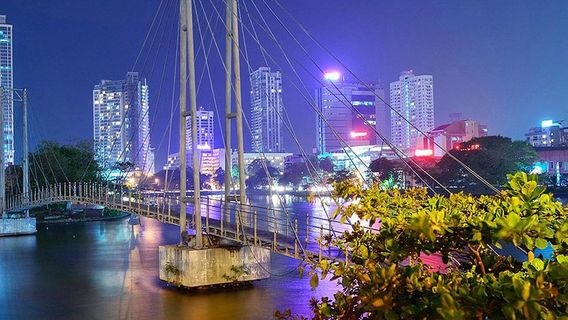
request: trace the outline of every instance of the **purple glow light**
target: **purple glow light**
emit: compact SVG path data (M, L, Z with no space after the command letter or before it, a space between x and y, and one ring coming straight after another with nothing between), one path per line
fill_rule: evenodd
M331 81L336 81L340 80L341 76L340 72L336 71L330 71L332 72L328 72L324 73L324 79Z

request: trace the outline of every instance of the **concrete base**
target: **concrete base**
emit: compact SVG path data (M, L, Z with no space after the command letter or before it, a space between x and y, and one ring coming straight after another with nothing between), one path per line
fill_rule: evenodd
M271 256L270 250L255 246L226 247L208 248L199 250L187 247L179 247L175 245L159 246L160 279L179 286L190 287L197 287L231 283L252 281L269 278Z
M25 235L30 234L34 234L37 232L36 227L36 218L7 218L5 219L0 219L0 236Z

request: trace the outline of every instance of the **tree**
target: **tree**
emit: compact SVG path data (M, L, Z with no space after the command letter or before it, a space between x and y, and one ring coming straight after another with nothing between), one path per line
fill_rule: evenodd
M333 173L334 171L334 165L330 157L326 157L319 160L319 168L325 172L329 173Z
M150 181L157 179L159 180L158 187L162 188L166 188L166 186L168 190L176 189L180 189L180 172L179 168L174 168L176 169L162 170L154 174L149 180ZM186 172L186 188L190 190L194 189L194 182L193 178L194 172L192 167L187 167ZM206 188L206 183L210 180L211 176L210 175L201 173L200 176L200 188Z
M216 169L213 176L213 180L217 183L219 187L223 186L225 182L225 171L220 167Z
M335 172L334 176L330 179L332 183L340 183L348 181L353 181L356 179L356 175L351 171L347 170L342 170Z
M380 221L379 230L369 230L356 222L351 230L340 235L326 238L341 252L348 252L348 258L309 260L311 283L315 288L320 279L330 278L338 283L340 289L330 298L313 299L310 305L314 319L565 319L568 312L568 231L567 210L538 184L535 176L519 173L509 176L504 190L499 195L475 197L461 193L448 196L430 195L423 189L394 190L384 191L377 187L366 188L348 181L338 185L333 196L346 202L334 213L343 221L355 215L373 225L375 221ZM420 254L437 254L446 265L445 271L437 271L423 262ZM528 253L524 255L524 262L497 254L505 244ZM554 250L547 259L540 256L548 245ZM276 313L278 318L294 318L290 312Z
M11 164L6 167L5 174L6 196L8 197L19 194L23 193L23 173L21 165L11 165Z
M35 152L29 154L30 171L30 182L41 186L58 182L95 181L101 178L101 170L98 163L94 159L93 149L90 143L84 142L80 142L75 145L62 145L56 142L48 141L42 141Z
M266 160L260 159L255 159L247 168L248 177L246 180L246 186L249 188L256 188L269 185L271 181L269 178L276 179L272 181L278 181L279 172L275 167L271 166L270 162Z
M369 166L369 169L373 172L378 174L380 179L387 177L394 172L395 168L394 163L390 160L384 157L382 157L372 161Z
M309 176L309 172L306 163L302 162L298 162L294 163L290 163L286 165L283 173L279 180L280 184L291 184L297 186L302 183L303 177Z
M458 148L450 151L450 153L481 176L495 186L502 186L506 181L506 175L519 171L527 171L531 168L538 157L532 146L523 141L513 141L509 138L498 136L489 136L487 137L475 138L467 142L461 143ZM482 184L456 161L446 154L440 161L437 166L437 170L433 173L444 185L464 188L468 191L484 193L489 190Z

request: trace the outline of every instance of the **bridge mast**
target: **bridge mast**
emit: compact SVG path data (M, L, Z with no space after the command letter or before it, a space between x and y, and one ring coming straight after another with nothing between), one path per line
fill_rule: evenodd
M226 41L225 46L226 50L225 61L226 68L225 89L225 165L224 186L226 206L225 207L225 214L228 214L230 209L228 203L230 196L230 192L232 184L232 163L231 132L232 106L231 102L232 98L232 88L231 84L232 66L232 22L232 1L226 0Z
M195 248L199 249L203 247L202 228L200 209L200 166L198 145L197 136L197 103L196 98L195 69L194 44L193 29L193 11L192 0L187 0L187 17L186 15L188 56L189 78L189 89L191 125L192 149L193 176L194 186L194 210L196 237Z
M191 148L194 186L194 198L193 196L196 237L195 248L203 248L202 230L200 210L200 168L197 135L197 105L196 96L195 73L194 41L193 32L193 9L191 0L180 0L180 21L181 25L180 32L180 124L180 221L183 243L183 234L186 229L186 183L187 179L186 136L186 118L191 116L191 138L192 144ZM187 80L189 80L189 90L190 112L186 113L187 95Z
M239 169L240 202L241 207L246 204L245 180L244 159L244 149L242 121L242 102L241 89L240 66L239 36L238 25L238 0L232 0L232 23L233 45L234 73L236 111L237 133L238 165Z
M180 75L180 134L179 139L180 175L180 192L179 196L180 214L180 244L183 244L185 235L187 231L186 224L186 205L185 201L186 195L186 183L187 179L186 175L187 171L186 151L186 138L185 134L186 128L186 123L185 119L186 115L186 107L187 99L186 95L187 85L187 39L186 35L187 31L187 21L186 17L187 5L187 0L180 0Z

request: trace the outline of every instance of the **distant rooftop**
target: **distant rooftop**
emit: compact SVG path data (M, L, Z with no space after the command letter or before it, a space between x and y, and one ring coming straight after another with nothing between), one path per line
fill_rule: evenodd
M0 15L0 24L6 24L6 15Z

